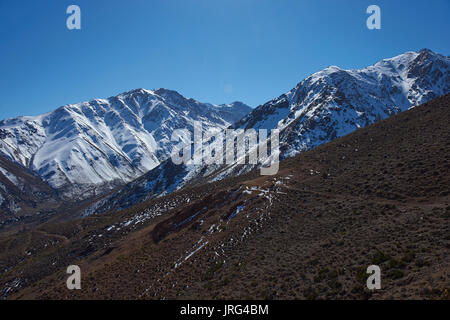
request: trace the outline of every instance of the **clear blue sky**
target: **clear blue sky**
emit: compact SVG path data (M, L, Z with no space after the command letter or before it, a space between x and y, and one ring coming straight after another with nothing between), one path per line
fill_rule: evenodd
M134 88L152 89L162 87L176 90L187 97L218 104L240 100L254 107L288 91L308 75L330 65L337 65L344 68L360 68L374 63L378 60L425 47L446 55L450 55L450 0L415 1L411 0L310 0L69 0L0 0L0 118L37 114L50 111L62 105L84 101L94 98L106 98ZM66 28L66 8L71 4L80 5L82 13L82 30L72 32ZM366 8L371 4L380 5L382 12L382 30L371 31L366 28Z

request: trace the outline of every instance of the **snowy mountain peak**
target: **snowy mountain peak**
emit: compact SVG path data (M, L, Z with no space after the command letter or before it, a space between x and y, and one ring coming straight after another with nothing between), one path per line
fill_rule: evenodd
M442 55L435 53L428 49L423 49L417 52L408 52L389 59L384 59L367 68L356 70L345 70L335 66L331 66L309 76L287 93L255 109L238 123L238 127L247 128L251 127L269 129L278 128L281 132L281 137L286 157L311 148L391 115L428 101L439 96L450 92L450 59Z
M164 88L159 88L154 91L154 93L159 95L163 97L176 97L183 98L181 94L180 95L177 91Z
M65 196L70 197L74 196L84 198L130 181L140 176L168 158L175 142L171 141L172 132L177 129L191 128L195 121L201 121L205 130L211 127L226 127L238 120L252 109L244 105L232 106L225 111L220 107L185 98L175 91L163 89L153 91L142 89L132 90L107 99L96 99L86 102L62 106L54 111L35 117L21 117L0 121L0 150L12 159L37 173L54 187L60 189Z
M330 73L343 71L344 70L339 67L334 65L332 65L330 66L325 69L324 70L325 74L326 72Z

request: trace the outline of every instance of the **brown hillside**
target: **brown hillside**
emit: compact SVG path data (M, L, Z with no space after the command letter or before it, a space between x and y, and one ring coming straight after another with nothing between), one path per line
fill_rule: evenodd
M16 278L23 282L10 298L83 299L87 298L150 299L208 299L212 298L237 299L409 299L413 298L448 299L450 286L450 203L450 94L358 131L281 163L279 175L261 178L257 173L193 189L183 190L167 197L145 203L120 213L101 215L63 224L43 226L36 235L43 238L52 236L57 244L51 251L40 251L25 260L23 266L0 276L0 287L10 286ZM65 286L65 267L70 263L79 264L82 270L82 291L68 291ZM380 265L382 273L382 290L371 292L366 289L366 268L373 264ZM0 240L0 248L14 248L12 238ZM51 272L33 271L48 265L53 261L58 261Z

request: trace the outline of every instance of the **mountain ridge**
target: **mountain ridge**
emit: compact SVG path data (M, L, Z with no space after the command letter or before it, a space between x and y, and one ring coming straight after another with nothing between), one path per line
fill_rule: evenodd
M366 68L345 70L335 66L331 66L310 75L296 85L293 89L266 103L257 107L229 128L236 129L280 129L280 143L281 159L286 159L381 120L450 92L450 58L423 48L419 52L410 51L392 58L384 59ZM115 193L101 211L106 211L112 208L123 208L156 196L167 194L167 190L172 191L197 182L213 181L247 172L258 166L233 164L201 166L183 164L179 167L174 167L168 159L148 173L131 182L126 188ZM155 184L150 182L158 176L164 176L164 184Z
M185 98L176 91L161 88L154 91L142 89L134 89L106 99L96 99L76 104L65 105L53 111L37 116L24 116L0 121L0 150L12 159L37 173L68 198L86 198L130 181L145 173L169 157L174 144L171 140L171 134L176 129L192 129L194 121L200 121L205 129L213 127L225 128L252 109L240 102L224 105L205 104L190 98Z

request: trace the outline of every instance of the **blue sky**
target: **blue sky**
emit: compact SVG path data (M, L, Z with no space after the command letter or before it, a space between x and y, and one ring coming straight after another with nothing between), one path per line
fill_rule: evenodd
M21 115L34 115L52 110L62 105L111 96L135 88L153 89L162 87L176 90L185 96L194 98L203 102L224 103L240 100L254 107L286 92L307 76L330 65L337 65L344 68L358 68L373 64L378 60L425 47L446 55L450 55L450 0L421 1L391 0L327 0L119 0L0 0L0 119ZM380 5L382 15L382 30L368 30L366 26L366 8L372 4ZM82 18L82 30L71 30L66 29L66 8L72 4L80 5Z

